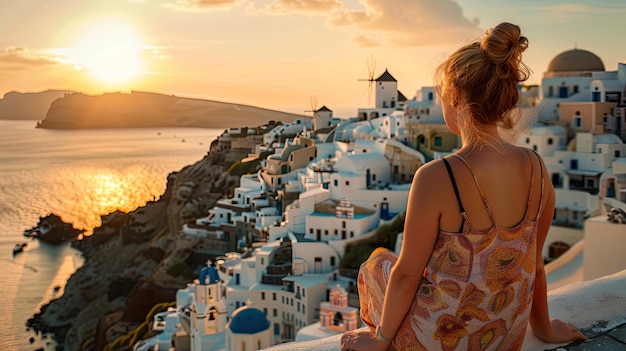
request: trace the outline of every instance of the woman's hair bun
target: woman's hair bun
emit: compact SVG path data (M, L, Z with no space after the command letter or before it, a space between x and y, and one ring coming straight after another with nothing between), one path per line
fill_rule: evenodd
M521 35L521 29L516 25L504 22L499 24L494 28L487 30L484 37L480 43L482 51L488 61L497 65L505 64L512 59L519 62L522 53L528 46L528 39Z

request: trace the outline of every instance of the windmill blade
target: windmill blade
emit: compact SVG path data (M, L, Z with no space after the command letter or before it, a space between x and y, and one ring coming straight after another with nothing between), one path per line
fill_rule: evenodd
M376 62L375 58L373 54L371 54L366 60L366 66L368 70L368 78L366 79L358 79L358 81L367 81L368 83L367 88L366 86L367 91L367 95L368 105L371 106L372 104L371 99L372 101L372 94L374 87L374 83L375 79L374 78L376 66Z
M373 54L369 56L366 63L367 65L369 76L370 83L374 81L374 77L376 65L376 60Z
M317 110L318 100L316 96L312 95L309 99L309 106L310 110L305 110L305 112L310 112L315 113Z
M376 61L374 56L373 54L368 57L367 61L367 65L369 77L368 92L368 105L372 107L372 97L374 85L374 77L376 65Z

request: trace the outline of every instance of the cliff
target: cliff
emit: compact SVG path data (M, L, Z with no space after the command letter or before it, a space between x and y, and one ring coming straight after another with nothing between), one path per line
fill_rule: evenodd
M291 122L305 116L244 105L205 100L186 98L147 92L133 92L128 94L122 93L114 93L94 96L77 93L68 95L53 102L45 117L38 127L45 128L65 129L86 128L189 127L222 128L250 126L250 121L254 121L253 126L266 124L272 121Z
M28 93L12 92L6 93L0 101L0 120L43 120L52 102L57 99L62 97L66 94L72 93L70 91L56 90L42 91L44 92Z
M102 217L102 225L94 230L93 234L80 240L73 241L72 245L83 252L85 263L68 281L62 296L43 307L41 311L28 321L27 326L43 332L53 332L61 350L99 350L120 335L115 331L131 329L142 323L155 304L174 301L177 290L184 287L205 263L207 255L198 254L198 248L210 247L205 238L184 235L181 231L183 222L206 216L209 209L239 183L239 176L227 172L230 165L248 155L250 148L222 149L215 140L208 154L200 161L168 176L167 190L160 198L130 213L115 212Z

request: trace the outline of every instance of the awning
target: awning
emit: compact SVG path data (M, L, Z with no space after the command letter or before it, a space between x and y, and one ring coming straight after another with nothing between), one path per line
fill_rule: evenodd
M573 175L592 176L597 176L601 175L604 171L585 170L573 169L566 169L564 172L569 175Z

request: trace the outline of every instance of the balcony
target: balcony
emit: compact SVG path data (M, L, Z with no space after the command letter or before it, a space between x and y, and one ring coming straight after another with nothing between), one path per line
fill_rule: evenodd
M279 275L267 274L263 273L261 280L261 283L264 284L282 286L282 279L287 275Z

